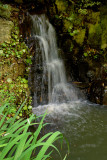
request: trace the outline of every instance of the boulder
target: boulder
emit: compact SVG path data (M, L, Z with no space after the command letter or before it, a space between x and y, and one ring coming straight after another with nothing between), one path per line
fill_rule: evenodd
M4 42L5 40L8 44L10 42L11 36L11 31L14 25L12 21L7 20L0 18L0 44Z
M10 18L11 14L11 6L6 4L4 5L0 4L0 17L2 17L8 19ZM0 24L1 24L1 23L0 22Z

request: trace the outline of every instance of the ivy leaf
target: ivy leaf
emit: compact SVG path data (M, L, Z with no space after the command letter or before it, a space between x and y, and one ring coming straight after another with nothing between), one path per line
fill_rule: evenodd
M5 47L6 47L6 43L2 43L2 46Z
M3 50L0 50L0 54L3 54Z
M8 78L7 81L8 83L12 83L12 79L10 78Z

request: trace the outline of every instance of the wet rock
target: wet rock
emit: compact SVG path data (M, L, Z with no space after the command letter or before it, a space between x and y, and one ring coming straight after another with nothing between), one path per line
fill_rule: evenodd
M87 77L91 80L89 81L93 81L95 78L95 72L93 70L89 70L87 73Z
M103 104L105 100L104 101L105 97L104 99L105 86L105 82L100 80L95 80L97 81L93 81L90 85L89 92L88 90L89 94L88 92L89 96L89 100L95 103L99 104Z
M35 37L31 37L28 42L28 46L32 48L33 55L31 67L29 75L29 82L30 90L32 98L32 103L33 107L35 103L35 106L37 106L41 104L45 104L48 103L48 95L47 97L48 89L48 73L47 75L47 79L43 79L43 65L46 65L43 61L42 59L41 50L38 38L35 39ZM44 84L43 82L44 80Z

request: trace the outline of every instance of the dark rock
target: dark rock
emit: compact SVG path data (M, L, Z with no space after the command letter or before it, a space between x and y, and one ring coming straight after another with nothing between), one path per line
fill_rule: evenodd
M105 88L105 82L100 80L99 80L92 82L90 85L89 92L88 90L89 97L88 97L90 101L91 101L98 104L103 104L104 100L104 94L105 90L104 92Z

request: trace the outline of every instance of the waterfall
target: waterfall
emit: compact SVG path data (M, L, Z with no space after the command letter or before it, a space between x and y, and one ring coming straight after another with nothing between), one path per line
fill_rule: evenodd
M77 100L78 98L76 91L72 85L67 83L67 79L66 77L64 64L62 60L62 59L59 58L58 54L58 50L57 46L55 29L53 27L50 23L46 16L43 14L39 15L30 15L30 16L32 20L32 25L31 38L33 38L35 42L36 47L35 48L35 54L36 56L34 64L35 62L36 64L38 59L39 63L38 61L39 71L42 66L43 69L41 78L37 78L39 77L36 75L38 73L35 73L36 79L35 77L35 82L36 84L33 86L37 88L39 82L41 83L39 88L38 91L35 88L34 97L34 104L35 106L39 104L37 98L38 100L38 95L40 95L39 101L46 103L44 99L46 98L46 89L47 87L48 96L47 94L48 103L59 103ZM37 84L37 79L38 79L38 83ZM42 59L41 61L41 57L42 55ZM48 83L47 85L46 87L46 83Z

